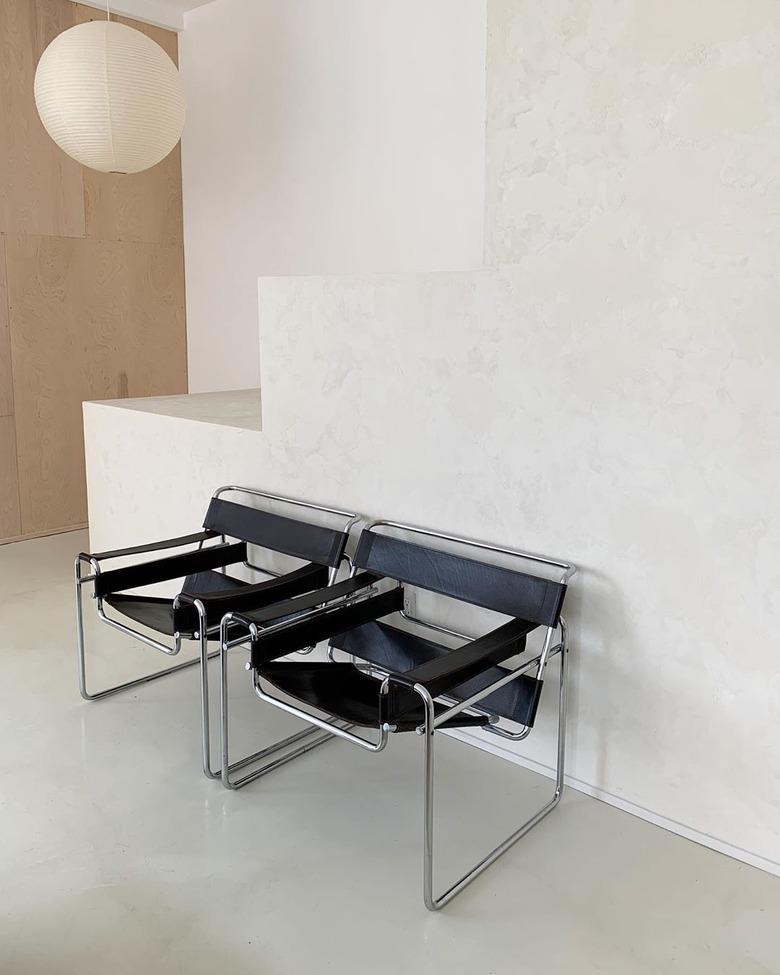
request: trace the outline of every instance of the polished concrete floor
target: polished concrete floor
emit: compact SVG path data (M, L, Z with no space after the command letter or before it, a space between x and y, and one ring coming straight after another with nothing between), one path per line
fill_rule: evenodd
M424 911L420 893L421 758L417 736L399 736L381 756L372 756L342 743L329 743L238 793L228 793L199 774L197 676L192 669L122 696L87 705L76 693L71 580L72 553L87 542L81 532L0 547L0 613L2 772L0 799L0 971L5 975L156 975L160 973L251 975L321 972L499 975L576 973L750 975L780 974L780 881L570 790L558 810L439 915ZM442 882L499 840L551 788L548 781L445 738L440 747L438 798ZM105 627L89 626L97 651L95 680L161 665L155 652L135 649ZM294 724L244 695L238 705L235 748L270 740ZM234 681L245 678L237 658Z

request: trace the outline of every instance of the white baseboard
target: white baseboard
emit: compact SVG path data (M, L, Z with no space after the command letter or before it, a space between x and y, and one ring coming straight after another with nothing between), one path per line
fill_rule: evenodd
M742 848L662 815L570 775L565 775L565 781L567 786L616 807L630 814L692 841L776 876L780 876L780 863ZM520 755L498 741L490 741L465 731L447 733L469 744L549 778L554 778L554 771L552 767Z

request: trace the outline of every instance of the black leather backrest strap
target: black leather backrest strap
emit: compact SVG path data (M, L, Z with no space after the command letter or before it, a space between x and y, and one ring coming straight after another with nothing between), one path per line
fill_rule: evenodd
M557 626L566 590L566 585L529 574L470 559L364 529L353 561L356 566L416 586L479 606L546 626Z
M308 561L334 567L340 564L347 538L344 532L261 510L219 498L212 498L203 523L204 527L224 535Z

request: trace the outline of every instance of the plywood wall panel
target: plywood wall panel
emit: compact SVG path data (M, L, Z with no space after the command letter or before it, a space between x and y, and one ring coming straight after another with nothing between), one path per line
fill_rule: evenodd
M14 421L12 416L0 417L0 540L15 537L20 533L20 517L17 476L16 454Z
M8 289L12 356L16 395L15 402L22 532L36 532L86 521L81 405L84 400L183 392L187 389L183 291L183 258L180 244L153 244L42 237L18 236L7 240Z
M38 118L33 97L33 76L41 53L57 34L75 24L105 17L99 11L64 0L0 0L0 538L60 529L86 521L81 403L86 399L186 392L186 359L180 154L178 148L151 171L131 176L91 172L70 159L50 140ZM177 62L177 34L117 17L150 36Z
M84 190L86 235L96 239L146 242L181 241L182 235L181 160L178 145L164 160L146 172L128 175L107 174L84 169Z
M4 237L0 234L0 417L10 416L13 412L13 396L10 345L6 280L5 241ZM0 467L10 461L4 454L0 452Z
M33 98L34 73L40 55L53 37L74 24L74 6L64 0L0 0L0 231L69 236L83 236L86 230L81 167L62 152L47 135L38 117Z
M101 173L87 169L83 170L86 235L97 239L112 240L158 242L182 239L181 163L178 145L162 162L146 172L128 175ZM177 37L176 33L118 16L117 20L143 32L162 47L174 62L178 63ZM77 23L103 19L99 11L82 5L76 6L74 18Z

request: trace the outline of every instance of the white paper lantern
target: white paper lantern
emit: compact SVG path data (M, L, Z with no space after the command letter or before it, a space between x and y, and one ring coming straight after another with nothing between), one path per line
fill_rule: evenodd
M180 138L184 122L185 107L181 78L175 65L161 47L143 33L117 22L100 20L83 23L60 33L46 48L37 67L34 84L35 101L42 122L52 139L70 156L89 168L103 172L135 173L149 168L163 159L174 147Z

